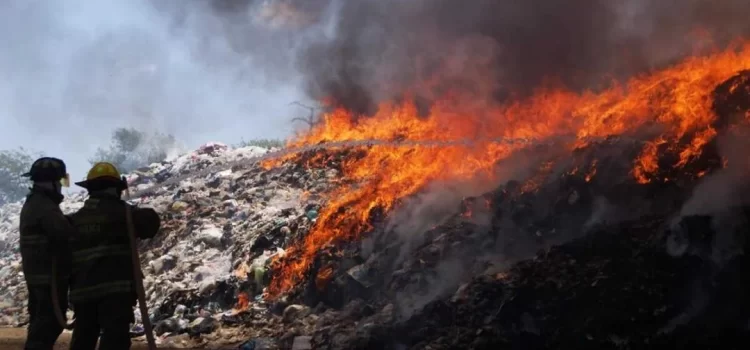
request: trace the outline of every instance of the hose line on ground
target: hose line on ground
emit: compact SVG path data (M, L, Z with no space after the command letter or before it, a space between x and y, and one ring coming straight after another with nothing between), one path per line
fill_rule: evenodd
M143 275L140 264L140 260L137 245L134 223L133 224L132 211L130 205L126 204L125 215L126 213L126 221L131 249L131 256L134 280L138 301L141 318L144 328L149 350L156 350L156 345L151 323L150 316L146 302L145 291L143 285Z
M56 260L53 256L53 262L51 267L52 273L52 277L50 282L51 290L51 295L55 316L58 322L63 329L72 330L75 325L75 318L71 323L67 323L67 319L63 314L59 298L57 280L57 271Z

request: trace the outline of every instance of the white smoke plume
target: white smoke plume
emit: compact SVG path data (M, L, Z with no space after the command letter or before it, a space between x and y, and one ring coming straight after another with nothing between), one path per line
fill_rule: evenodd
M97 147L108 145L112 130L118 127L128 127L171 134L191 148L208 141L236 142L257 137L285 138L293 129L290 119L299 113L289 102L304 99L293 63L297 46L309 35L319 34L308 12L301 16L279 2L237 1L74 0L66 1L8 0L0 9L0 72L3 82L0 93L0 150L22 146L65 159L75 176L84 172L88 166L86 159L92 156Z

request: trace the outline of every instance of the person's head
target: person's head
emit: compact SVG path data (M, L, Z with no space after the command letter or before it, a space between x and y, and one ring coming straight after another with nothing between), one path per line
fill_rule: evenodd
M57 158L47 157L43 157L36 160L32 165L30 170L21 176L27 177L32 181L35 187L49 189L61 193L62 187L69 187L69 176L67 172L65 163L61 160Z
M87 175L86 180L80 182L76 182L77 185L86 189L90 194L96 192L109 192L116 193L119 197L126 188L127 190L127 181L122 177L117 169L113 164L105 162L100 162L93 165Z

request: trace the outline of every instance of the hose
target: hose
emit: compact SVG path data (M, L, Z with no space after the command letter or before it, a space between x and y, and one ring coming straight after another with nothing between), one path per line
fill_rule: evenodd
M53 307L56 319L60 325L63 329L72 330L75 325L75 318L71 323L67 323L67 319L62 313L62 311L58 295L57 276L57 269L55 257L53 257L53 262L51 268L52 272L51 285L51 295Z
M155 350L157 349L151 323L148 309L146 303L145 291L143 285L143 278L137 245L134 223L133 224L132 211L130 205L126 204L126 219L131 249L131 256L136 292L137 294L139 307L149 350Z

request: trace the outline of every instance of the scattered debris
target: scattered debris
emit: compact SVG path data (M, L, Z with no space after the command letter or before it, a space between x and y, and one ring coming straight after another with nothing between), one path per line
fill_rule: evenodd
M259 165L235 168L162 186L164 181L202 169L268 152L260 147L231 148L214 142L170 162L152 164L127 176L136 192L156 185L154 192L133 202L153 207L163 216L163 234L140 245L150 315L137 315L130 333L138 339L143 337L142 317L149 317L161 344L173 346L226 345L241 349L314 349L597 348L675 348L698 344L715 346L748 341L750 268L750 207L722 208L721 212L676 217L700 177L721 168L722 162L712 145L685 169L660 168L652 177L671 180L637 183L628 170L643 146L612 138L578 148L567 164L544 163L539 173L525 182L511 181L480 195L455 201L455 210L423 226L394 224L381 208L369 208L369 224L361 242L323 241L305 275L277 299L266 298L280 259L296 260L294 244L302 241L314 225L327 217L323 194L340 180L341 164L363 150L312 151L267 170ZM22 205L14 203L0 207L0 325L21 326L28 322L25 288L18 249L18 215ZM82 206L84 194L72 194L61 204L65 213ZM722 87L732 105L747 105L731 84ZM551 152L548 145L521 151L533 160ZM740 219L721 227L715 218ZM733 78L746 81L749 73Z

